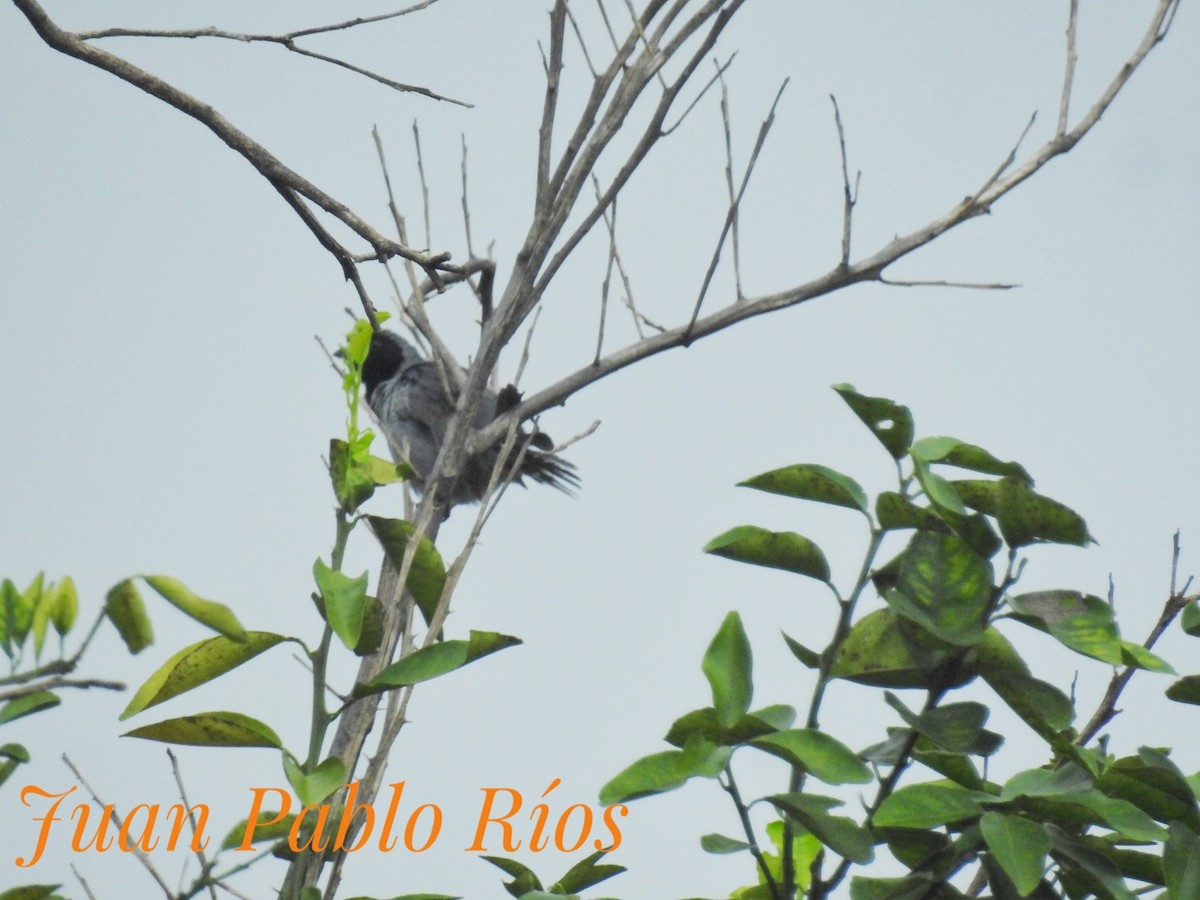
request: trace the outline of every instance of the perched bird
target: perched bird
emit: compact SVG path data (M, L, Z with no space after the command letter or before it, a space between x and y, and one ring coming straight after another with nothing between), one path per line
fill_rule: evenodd
M423 358L417 349L394 332L381 330L373 333L362 373L368 405L378 418L394 447L401 448L416 474L411 482L421 493L440 450L457 397L457 390L450 384L448 393L435 362ZM522 485L524 476L571 494L580 484L574 465L551 452L554 443L543 433L521 431L500 475L505 478L517 454L524 453L513 480ZM481 501L500 454L502 442L498 442L467 459L450 492L449 505ZM511 384L497 393L485 389L473 425L478 430L520 403L520 395Z

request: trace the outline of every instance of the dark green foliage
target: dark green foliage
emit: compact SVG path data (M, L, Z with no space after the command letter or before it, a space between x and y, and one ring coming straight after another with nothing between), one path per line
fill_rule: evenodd
M899 465L897 486L870 499L855 480L826 466L803 462L754 476L741 484L796 500L832 504L867 517L872 536L858 580L840 592L823 554L809 537L742 525L710 541L704 552L807 576L801 590L827 589L840 614L834 632L819 650L782 635L806 680L817 679L804 728L793 727L791 705L749 712L753 692L752 653L736 611L729 614L703 658L714 707L689 713L674 723L666 739L678 749L644 757L604 788L604 802L670 791L695 776L719 777L738 809L742 835L708 834L701 841L711 853L750 852L758 882L732 893L738 900L833 897L848 887L851 900L908 900L961 897L972 878L997 900L1099 897L1126 900L1147 887L1171 898L1200 898L1200 810L1192 785L1162 751L1144 747L1137 756L1116 759L1073 730L1077 714L1069 692L1038 677L1008 638L1027 628L1049 634L1067 650L1109 667L1170 673L1174 670L1147 647L1122 639L1111 604L1078 590L1013 591L1024 569L1023 549L1043 542L1082 546L1093 542L1083 519L1066 505L1033 491L1033 480L1024 466L952 437L915 438L909 408L840 384L835 389ZM894 717L881 723L881 742L855 753L818 724L825 687L837 679L880 694ZM763 797L781 816L767 831L778 853L770 853L746 814L753 804L735 789L734 758L751 749L767 752L786 763L788 790ZM1027 744L1031 734L1002 735L985 728L995 698L1012 709L1046 750L1046 765L1013 774L999 785L982 774L997 769L1007 737ZM853 874L885 851L910 871L904 877L882 878ZM862 784L860 805L810 791L813 778L831 785ZM1200 705L1200 676L1188 675L1170 686L1169 698ZM1182 613L1185 631L1200 635L1198 606L1170 597L1167 618ZM944 468L965 469L984 477L952 481ZM884 564L876 559L884 545L902 542ZM784 625L812 642L803 622ZM895 688L919 692L901 698Z

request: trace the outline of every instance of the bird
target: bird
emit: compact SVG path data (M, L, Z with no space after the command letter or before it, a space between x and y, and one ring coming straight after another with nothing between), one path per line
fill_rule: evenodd
M366 402L379 421L393 447L400 449L415 472L410 482L422 495L426 489L427 479L438 456L459 394L457 388L442 378L434 361L424 358L414 346L393 331L380 329L373 332L362 370ZM512 480L524 487L524 477L571 495L581 484L574 465L552 452L553 442L545 433L521 430L500 475L506 478L517 455L524 453ZM482 501L501 451L501 441L481 450L465 461L448 494L447 513L453 505ZM521 394L511 384L496 392L485 388L472 426L478 430L521 403Z

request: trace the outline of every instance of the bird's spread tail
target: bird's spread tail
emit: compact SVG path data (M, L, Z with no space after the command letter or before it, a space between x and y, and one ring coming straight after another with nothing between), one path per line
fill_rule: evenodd
M528 477L538 483L551 486L569 495L573 495L580 487L580 478L574 465L553 453L541 451L528 447L522 460L520 473L521 477Z

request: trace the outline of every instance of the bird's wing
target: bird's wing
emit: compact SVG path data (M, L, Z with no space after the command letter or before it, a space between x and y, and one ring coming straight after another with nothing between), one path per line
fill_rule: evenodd
M390 441L407 459L422 477L430 470L440 448L453 407L444 392L434 364L430 362L423 362L406 368L394 377L380 384L370 398L371 405L388 435Z

